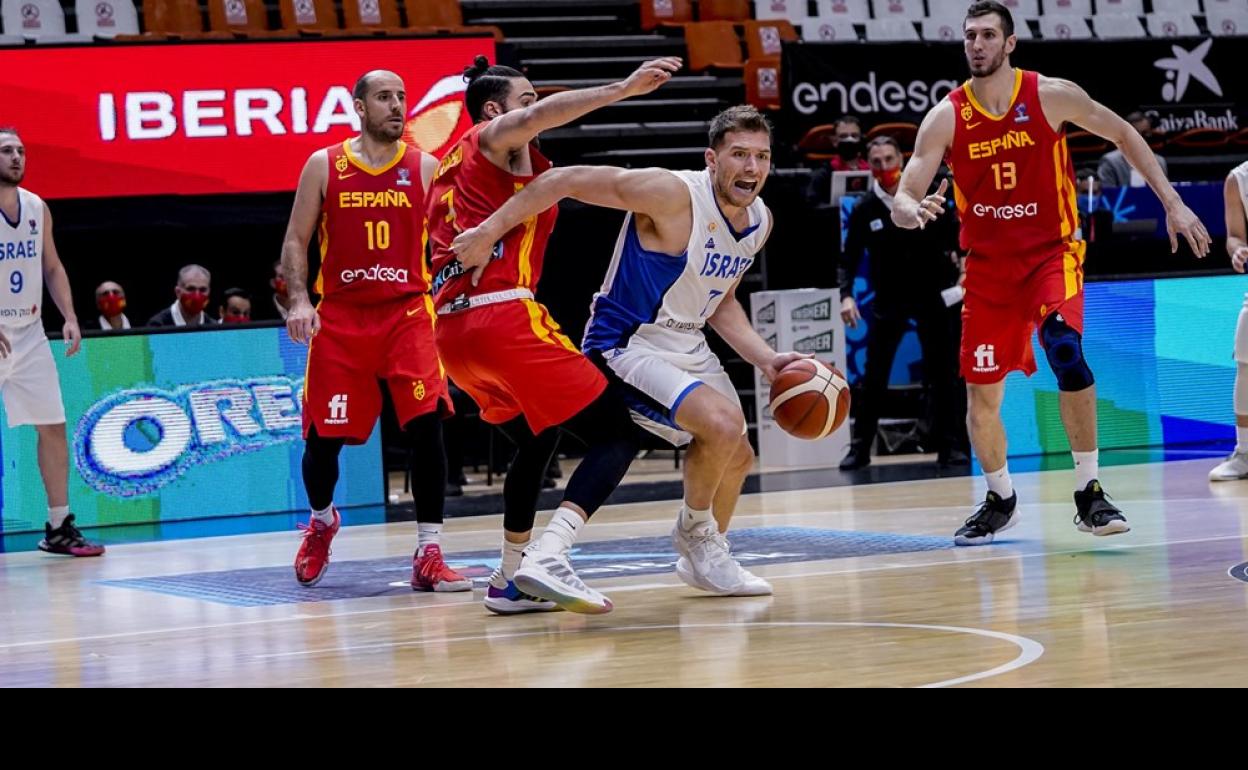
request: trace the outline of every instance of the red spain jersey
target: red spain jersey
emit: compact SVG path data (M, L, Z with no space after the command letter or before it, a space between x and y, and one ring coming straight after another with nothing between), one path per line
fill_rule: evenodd
M321 266L315 290L322 297L359 303L382 302L429 291L430 279L426 258L425 195L421 174L421 154L401 142L393 159L380 169L371 168L352 151L348 141L328 148L329 172L319 231Z
M946 160L953 173L955 201L961 220L961 247L974 255L1037 262L1081 239L1078 229L1075 177L1063 130L1053 131L1039 101L1038 73L1017 69L1012 103L1003 115L993 116L977 101L969 81L948 96L955 109L954 140Z
M496 166L479 148L479 137L482 123L465 133L441 161L431 186L428 215L433 268L433 288L439 305L465 294L479 294L520 288L535 290L541 273L545 249L559 210L553 207L513 229L495 247L492 264L484 271L480 285L474 288L450 246L458 233L479 225L536 176L550 168L552 164L533 146L528 147L534 173L530 176L516 176Z

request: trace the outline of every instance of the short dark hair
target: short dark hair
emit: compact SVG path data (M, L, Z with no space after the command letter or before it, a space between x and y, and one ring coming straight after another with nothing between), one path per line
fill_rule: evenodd
M978 18L996 13L1001 19L1003 32L1006 38L1014 35L1015 25L1012 14L1008 8L995 0L980 0L969 7L964 21L974 18Z
M523 73L511 67L500 65L491 65L485 55L479 55L474 58L473 64L464 69L463 76L468 85L465 95L465 104L473 123L480 122L484 117L483 112L484 106L488 101L503 101L510 92L512 85L511 80L524 77Z
M230 299L236 297L251 302L251 294L247 291L241 288L230 288L225 291L223 301L226 305Z
M18 130L14 127L10 126L0 126L0 135L8 134L20 137Z
M834 126L842 124L847 124L856 126L861 129L861 122L859 118L853 115L845 115L835 120Z
M766 133L770 142L772 131L770 123L755 107L747 105L739 105L727 109L715 116L710 125L708 134L709 148L718 149L727 134L733 131L756 132Z
M899 143L892 135L880 135L871 140L867 146L867 153L872 148L885 145L893 147L899 155L904 155Z
M353 99L358 100L363 100L367 97L369 85L371 80L370 76L371 72L362 75L358 78L353 88L352 93Z

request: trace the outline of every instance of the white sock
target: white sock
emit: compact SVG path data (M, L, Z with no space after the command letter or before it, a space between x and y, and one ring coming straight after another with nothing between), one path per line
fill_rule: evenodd
M334 522L334 517L333 515L334 507L331 502L331 505L324 509L319 511L315 510L312 511L312 518L328 526L332 526Z
M580 530L586 522L581 518L580 514L570 508L560 507L553 516L538 543L537 549L549 553L565 553L570 550L575 543Z
M1089 452L1072 452L1075 464L1076 484L1076 491L1084 491L1090 482L1099 478L1099 450L1094 450Z
M679 525L683 531L687 532L701 524L713 522L712 509L701 510L695 509L686 502L682 504L679 516Z
M1008 500L1014 493L1012 482L1008 469L1008 463L996 472L989 472L985 471L984 476L990 491L994 492L1004 500Z
M1244 453L1248 452L1248 427L1242 427L1236 426L1237 444L1235 451L1238 453Z
M516 543L504 539L501 554L501 568L504 578L510 581L513 577L520 564L523 552L530 542Z
M49 521L53 529L57 529L61 527L63 523L69 514L69 506L60 506L58 507L49 507L48 512Z
M418 523L418 548L417 553L418 557L424 555L426 546L431 545L436 545L440 547L440 537L443 527L443 523Z

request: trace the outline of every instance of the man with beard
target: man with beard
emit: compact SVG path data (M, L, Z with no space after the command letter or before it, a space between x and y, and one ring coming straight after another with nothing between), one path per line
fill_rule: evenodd
M755 332L734 292L771 233L772 215L759 196L771 166L771 128L753 106L727 108L711 122L705 168L695 171L578 166L550 169L535 179L478 227L461 234L452 245L465 269L489 273L493 246L506 233L567 197L628 212L603 287L595 297L583 347L624 395L638 424L676 446L690 445L684 470L684 499L673 530L678 575L690 586L718 595L768 595L772 585L745 569L731 557L726 533L754 457L737 391L703 334L708 324L744 359L760 369L770 382L789 363L808 356L795 353L778 354ZM516 579L523 589L524 567ZM541 586L527 590L541 596Z
M56 366L40 319L44 283L64 319L63 333L67 357L77 354L82 342L68 278L54 243L52 216L43 199L21 187L26 166L26 149L16 129L0 127L0 273L5 286L0 293L0 390L9 426L34 425L38 436L37 460L48 501L48 521L45 525L45 537L37 546L45 552L81 557L103 554L104 547L87 541L76 527L68 498L68 452L64 409Z
M955 200L962 224L961 245L967 256L960 365L968 384L970 436L975 453L984 469L989 490L985 501L954 535L957 545L984 545L1018 521L1017 499L1006 464L1006 435L1000 416L1006 374L1015 369L1030 375L1037 370L1029 338L1035 329L1057 380L1061 414L1075 462L1075 523L1080 531L1102 536L1130 531L1123 514L1107 500L1098 480L1096 388L1082 345L1084 307L1083 268L1085 245L1077 220L1076 183L1065 136L1065 125L1071 122L1114 143L1145 178L1164 205L1173 252L1181 233L1199 258L1208 254L1210 239L1206 229L1175 192L1140 133L1073 83L1014 68L1008 59L1017 45L1011 11L996 1L973 3L964 22L964 47L973 78L943 100L924 119L893 206L892 221L904 228L924 227L944 212L946 181L931 195L925 194L946 155L953 174Z
M624 476L638 448L638 438L624 405L595 366L579 352L535 295L558 210L551 205L502 234L487 247L490 270L471 275L450 247L457 234L480 224L520 190L549 171L551 165L538 148L539 135L623 99L653 92L682 67L678 57L646 61L626 79L597 87L564 91L539 101L531 82L521 72L477 56L465 70L465 106L474 124L441 159L429 198L430 243L438 308L437 343L451 378L479 405L483 421L497 426L518 448L504 485L504 531L499 568L490 579L484 604L491 613L513 614L561 609L598 615L612 610L610 599L578 578L568 556L587 520L600 508ZM564 498L539 539L530 541L541 486L562 431L583 439L588 452L570 477Z
M411 149L402 140L407 109L404 82L392 72L372 71L359 78L352 93L362 127L361 135L313 154L303 169L283 248L282 274L287 281L290 303L287 327L293 341L309 344L307 377L303 389L304 479L312 514L294 565L298 582L311 587L321 580L328 566L331 542L342 521L332 499L338 476L338 456L344 444L366 442L382 409L378 379L388 386L400 424L412 445L412 485L419 532L411 582L414 591L470 591L471 581L447 567L440 550L446 470L441 421L452 408L434 340L434 312L424 251L424 198L437 163L433 157ZM319 221L321 267L314 292L323 298L315 308L308 299L307 248Z

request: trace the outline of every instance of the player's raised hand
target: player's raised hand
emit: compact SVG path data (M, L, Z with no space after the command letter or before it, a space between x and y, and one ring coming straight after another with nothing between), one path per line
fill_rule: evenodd
M919 229L925 228L926 224L934 220L944 213L946 201L945 193L948 189L948 179L944 178L941 182L936 192L926 197L920 202L918 211Z
M645 62L624 81L625 92L628 97L649 94L670 80L673 75L681 69L683 62L680 57L664 57Z

